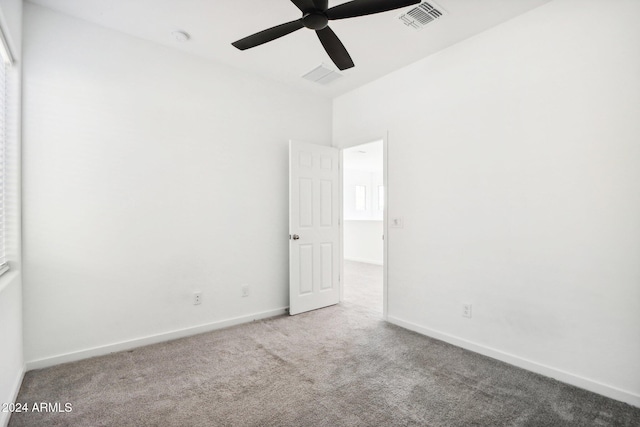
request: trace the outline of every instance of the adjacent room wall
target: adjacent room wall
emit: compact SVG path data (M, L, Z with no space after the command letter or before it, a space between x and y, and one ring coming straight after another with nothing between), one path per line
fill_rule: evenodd
M6 234L5 239L5 249L10 270L0 277L0 403L13 402L18 392L24 371L23 344L21 256L20 217L20 110L20 90L22 31L22 0L0 0L0 22L16 64L7 69L6 80L7 114L4 131L6 142L5 159L6 181L4 185L5 197L4 214ZM6 426L10 416L9 412L0 412L0 426Z
M28 367L37 367L283 312L288 303L288 138L329 145L331 136L331 101L296 93L283 86L158 45L103 28L27 3L25 7L24 138L25 351ZM195 290L202 292L202 305L192 305ZM241 297L241 284L250 284L250 297Z
M349 160L344 158L343 191L344 222L343 233L343 256L345 260L381 265L383 264L383 210L379 202L379 187L383 187L382 159L380 159L380 168L365 170L350 169ZM365 206L363 210L356 210L356 186L361 186L365 188Z
M344 225L343 258L347 260L379 265L383 265L383 242L382 238L383 232L383 222L380 220L345 220Z
M388 278L388 315L392 322L640 406L640 191L640 78L640 2L632 0L606 1L556 0L334 100L334 144L345 147L388 130L389 216L404 218L404 229L389 229ZM472 303L472 319L462 317L462 303ZM428 29L415 37L429 37Z

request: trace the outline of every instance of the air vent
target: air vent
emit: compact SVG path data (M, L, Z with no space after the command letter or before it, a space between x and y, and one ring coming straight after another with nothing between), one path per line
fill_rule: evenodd
M446 14L445 10L433 2L422 2L416 7L403 14L398 17L406 26L418 30L440 18Z
M324 66L325 65L321 65L306 74L301 77L308 80L319 84L324 85L328 84L337 79L343 76L343 75Z

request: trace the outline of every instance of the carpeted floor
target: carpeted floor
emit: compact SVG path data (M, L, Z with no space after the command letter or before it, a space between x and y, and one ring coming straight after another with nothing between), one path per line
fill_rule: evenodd
M65 413L21 413L12 415L10 426L304 426L640 426L640 409L546 378L383 322L378 308L372 309L362 303L372 296L360 296L346 282L345 303L292 317L284 316L173 341L26 373L17 402L48 402L71 403L73 411ZM367 284L373 282L361 278L374 271L354 264L344 279ZM381 308L381 285L370 292L380 292ZM358 274L357 267L367 274Z
M349 261L344 260L344 283L345 281L343 297L346 303L357 305L368 308L382 316L383 308L383 267L376 265L365 263Z

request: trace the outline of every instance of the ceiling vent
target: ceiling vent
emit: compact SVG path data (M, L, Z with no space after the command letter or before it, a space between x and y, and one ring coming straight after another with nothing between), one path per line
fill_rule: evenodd
M306 74L301 77L308 80L322 85L326 85L343 76L343 75L324 66L325 65L321 65Z
M414 8L403 14L397 17L407 26L419 30L428 24L431 23L445 15L447 13L440 7L431 1L429 2L423 2Z

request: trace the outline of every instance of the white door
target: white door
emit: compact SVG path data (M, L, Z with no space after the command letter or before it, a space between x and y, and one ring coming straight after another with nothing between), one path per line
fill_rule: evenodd
M290 161L290 172L289 181L290 195L289 200L290 230L290 314L292 315L339 303L340 296L339 278L340 266L340 173L339 168L340 152L337 148L290 141L289 153Z

